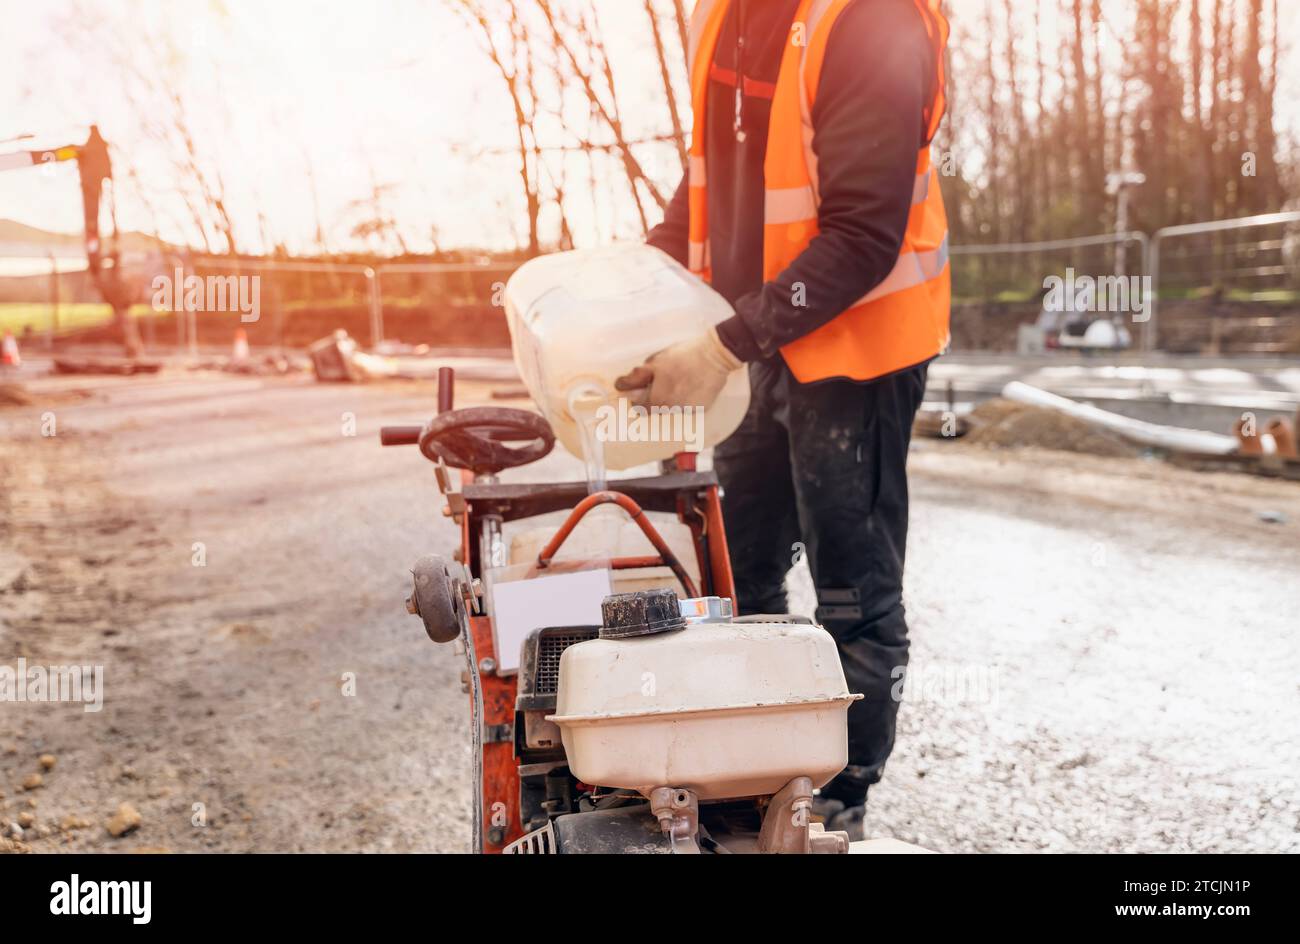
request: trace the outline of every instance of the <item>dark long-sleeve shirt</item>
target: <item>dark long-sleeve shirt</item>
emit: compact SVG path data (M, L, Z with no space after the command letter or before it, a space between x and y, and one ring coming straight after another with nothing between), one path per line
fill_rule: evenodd
M744 361L770 357L782 346L822 326L879 284L895 265L904 237L912 198L917 154L927 141L922 115L935 75L932 48L913 0L857 0L841 14L832 28L812 117L820 199L818 235L778 277L767 283L763 277L764 158L772 93L799 0L733 0L718 38L708 90L706 140L709 230L712 284L735 308L736 314L718 327L723 343ZM660 225L651 232L648 242L687 263L688 181L683 178ZM744 88L741 136L735 130L735 82Z

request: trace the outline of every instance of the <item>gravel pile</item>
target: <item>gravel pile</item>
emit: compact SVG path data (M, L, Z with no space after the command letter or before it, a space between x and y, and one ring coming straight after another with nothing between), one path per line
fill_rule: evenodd
M1052 410L999 398L979 404L970 414L972 428L963 441L988 448L1009 448L1032 447L1113 457L1133 457L1141 454L1141 448L1112 432Z

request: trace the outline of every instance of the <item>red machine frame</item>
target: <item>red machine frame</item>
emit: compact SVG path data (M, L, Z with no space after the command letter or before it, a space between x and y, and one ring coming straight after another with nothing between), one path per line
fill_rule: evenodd
M482 575L482 549L485 521L501 524L571 507L567 518L538 556L537 567L544 570L581 519L598 505L614 504L625 510L651 543L659 555L617 558L607 562L614 570L662 566L671 568L689 595L712 595L734 599L735 593L721 509L720 490L714 473L695 471L695 454L678 454L674 469L660 476L618 481L618 487L589 494L587 483L508 485L462 472L462 487L457 500L446 505L443 513L458 520L461 530L460 558L474 576ZM470 614L469 621L483 701L482 792L482 850L487 853L498 853L525 833L520 818L520 779L513 738L497 733L514 731L517 676L497 674L498 660L490 617ZM702 585L698 587L646 515L644 511L672 511L690 528Z

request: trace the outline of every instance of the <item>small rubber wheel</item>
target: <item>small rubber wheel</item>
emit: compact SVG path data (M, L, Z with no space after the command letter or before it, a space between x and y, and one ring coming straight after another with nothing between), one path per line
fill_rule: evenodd
M450 642L460 636L464 619L464 605L461 589L461 567L440 555L427 555L418 560L413 569L414 589L412 599L430 639L438 643Z

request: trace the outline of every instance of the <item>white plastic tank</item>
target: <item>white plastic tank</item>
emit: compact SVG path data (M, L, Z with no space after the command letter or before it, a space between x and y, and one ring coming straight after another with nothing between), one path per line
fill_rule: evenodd
M659 786L690 788L703 800L774 794L795 777L808 776L819 788L847 764L847 709L860 696L849 693L834 639L821 627L784 622L738 623L722 620L689 624L688 628L631 638L601 638L569 646L561 656L556 714L547 717L560 727L569 767L585 783L649 792Z
M707 409L656 413L640 418L615 388L615 381L658 352L730 317L734 313L727 301L662 251L641 243L623 243L596 249L575 250L538 257L522 265L507 282L504 299L515 359L525 385L562 444L575 455L611 469L622 469L713 446L731 434L743 418L750 397L746 370L734 371L716 402ZM604 455L592 457L593 448Z

